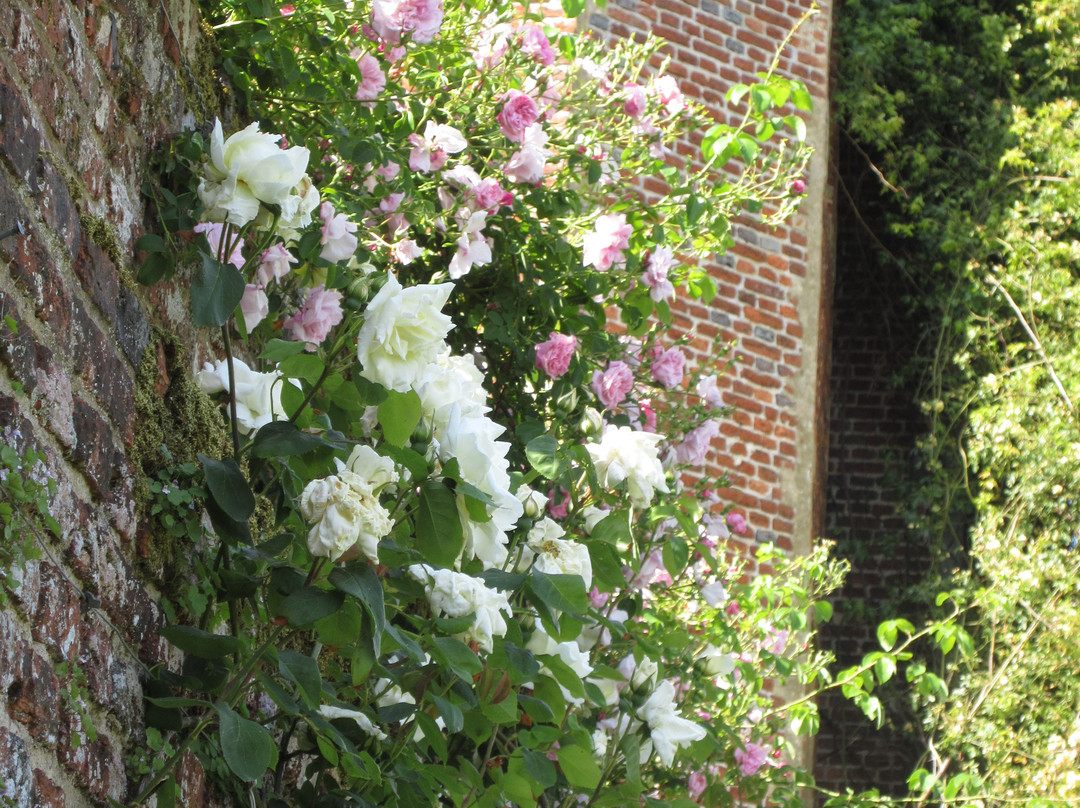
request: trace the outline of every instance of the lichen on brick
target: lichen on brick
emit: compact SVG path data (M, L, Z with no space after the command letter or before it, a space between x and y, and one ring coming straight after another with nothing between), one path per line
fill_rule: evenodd
M95 244L103 250L118 268L124 267L120 246L119 238L115 228L111 223L104 219L84 213L79 216L80 225L85 235Z

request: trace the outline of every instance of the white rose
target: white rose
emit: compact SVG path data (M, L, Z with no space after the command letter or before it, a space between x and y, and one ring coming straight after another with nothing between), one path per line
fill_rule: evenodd
M311 481L301 493L300 510L305 520L315 523L309 532L307 541L309 550L314 556L327 557L333 562L356 544L368 559L378 562L378 543L393 527L388 511L380 504L367 480L343 468L335 475Z
M638 714L651 730L651 740L664 766L668 767L672 765L676 749L705 738L707 733L703 727L697 723L679 716L674 704L675 690L670 680L664 680L638 711Z
M539 656L545 655L556 656L583 680L593 672L593 668L588 660L588 654L582 651L574 641L556 642L538 626L524 647ZM579 706L584 703L584 699L575 697L560 684L564 698ZM550 674L550 670L541 661L541 670Z
M548 502L548 498L542 493L527 486L522 486L516 493L517 499L522 503L524 510L524 514L531 519L535 519L545 513Z
M376 727L368 716L362 712L329 705L321 705L318 711L321 716L328 720L343 719L350 719L355 721L363 731L380 741L386 741L388 736Z
M468 575L445 569L437 569L425 564L409 566L409 574L416 580L424 585L426 594L432 609L439 614L456 617L474 614L474 625L459 637L465 641L475 641L480 648L488 652L493 651L493 637L505 635L507 628L502 612L511 613L511 608L505 594L489 588L481 581Z
M710 643L705 646L696 659L702 663L702 668L708 676L727 676L734 672L735 668L734 660L731 654L722 651Z
M453 284L419 285L404 289L391 273L386 284L368 304L363 325L358 336L358 356L364 377L399 392L406 392L422 380L425 369L442 354L449 351L444 339L453 325L448 315L441 312L452 289Z
M210 161L204 166L204 176L199 186L199 194L211 219L226 220L237 226L242 226L255 219L259 212L259 202L287 207L290 203L286 200L304 177L309 159L309 151L301 146L282 150L278 144L281 136L259 132L258 122L224 139L220 121L216 121L210 140Z
M577 575L582 578L586 589L592 586L592 570L591 561L587 547L577 542L540 534L534 540L535 527L529 532L529 546L537 553L534 568L548 574L558 574ZM542 522L549 522L557 527L552 520L545 518Z
M483 385L483 375L470 357L457 356L447 353L438 357L437 361L428 365L414 388L420 397L424 416L431 421L437 433L445 430L455 404L465 416L484 415L488 410L487 404L488 394Z
M380 455L370 446L360 444L354 447L345 465L351 471L369 482L373 489L378 490L384 486L399 481L399 476L391 458Z
M280 401L283 384L288 383L298 386L294 380L286 380L276 371L265 373L255 372L243 361L232 358L236 387L236 407L238 427L243 434L250 434L271 421L287 417ZM215 363L205 363L202 371L197 374L196 381L201 390L209 395L229 391L228 360L222 360Z
M588 443L586 447L593 461L601 484L608 488L614 488L625 482L632 503L639 507L646 507L652 501L655 491L668 492L664 470L658 456L657 445L665 439L663 435L635 430L629 427L608 425L599 443Z

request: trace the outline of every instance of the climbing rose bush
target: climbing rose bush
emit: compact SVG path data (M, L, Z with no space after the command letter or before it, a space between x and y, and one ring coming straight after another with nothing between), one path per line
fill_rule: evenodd
M788 98L807 107L805 87L769 73L742 129L710 123L654 61L658 42L604 46L500 5L445 7L430 0L379 0L343 5L315 1L260 17L260 3L215 5L223 60L243 104L255 105L269 135L253 124L225 137L222 123L177 141L159 200L166 249L151 238L139 278L148 284L189 270L192 318L216 353L197 381L220 406L229 452L201 456L203 540L188 550L200 580L170 608L166 638L187 656L181 668L153 672L156 711L147 718L174 749L194 750L227 799L246 806L255 795L269 805L524 805L729 804L733 797L796 806L806 780L787 738L814 729L812 700L775 704L765 679L812 683L827 661L808 650L807 608L837 586L840 571L819 551L802 560L758 550L776 575L755 578L726 547L724 479L698 480L726 411L716 385L724 357L690 368L665 302L676 293L708 304L716 288L695 260L730 246L730 218L747 211L777 222L794 209L789 178L804 172L808 152L795 138L760 143L753 132L794 125ZM131 804L175 792L178 755L151 762ZM707 169L679 170L663 161L676 138L692 131L704 132ZM680 191L648 202L632 189L644 176L656 176ZM768 748L770 765L749 770L744 757ZM738 153L742 180L721 170Z

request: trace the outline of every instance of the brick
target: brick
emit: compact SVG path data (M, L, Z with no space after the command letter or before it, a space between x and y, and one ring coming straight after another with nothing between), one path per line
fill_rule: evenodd
M33 776L27 747L24 740L6 728L0 726L0 786L4 797L11 801L10 808L30 808L39 804L33 800L32 782Z
M4 122L0 130L0 156L21 179L28 180L37 161L42 142L40 130L33 123L29 109L12 85L0 82L0 121Z
M73 461L82 470L96 495L104 497L109 491L114 465L115 448L113 444L112 430L102 416L89 404L81 398L74 397L74 423L79 440L72 454Z

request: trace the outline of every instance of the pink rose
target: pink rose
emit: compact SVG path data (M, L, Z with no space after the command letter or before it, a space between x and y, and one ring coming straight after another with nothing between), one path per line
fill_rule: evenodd
M372 9L372 26L379 36L391 43L398 43L403 33L411 33L412 41L419 43L430 43L441 28L444 13L442 0L373 0Z
M677 462L692 465L704 465L707 456L711 441L719 435L719 423L715 420L708 420L703 424L687 433L682 443L675 447L675 457Z
M653 85L654 92L670 114L676 114L684 110L686 106L685 101L676 81L671 75L665 75L656 79Z
M568 507L571 500L569 493L564 489L560 488L551 490L548 495L548 501L547 512L552 519L562 519L566 517L568 512ZM566 495L561 503L557 502L559 493Z
M717 387L717 377L714 375L702 376L695 387L695 393L710 407L715 408L719 408L723 406L722 396Z
M249 333L269 314L268 298L261 286L253 284L246 284L244 293L241 299L240 306L246 329Z
M398 263L402 265L407 265L423 254L423 250L412 239L402 239L391 246L391 257Z
M642 417L641 426L641 431L649 433L656 433L657 419L657 413L651 406L651 402L642 400L640 403L640 408Z
M489 211L503 205L512 205L514 199L513 194L502 189L498 181L494 179L485 179L473 186L470 191L477 208Z
M645 271L642 276L642 282L650 288L650 298L656 302L674 297L674 287L668 279L668 271L676 263L671 249L666 246L659 246L650 254Z
M224 231L224 224L217 222L200 222L193 227L194 232L204 234L213 256L220 259L225 249L221 243ZM241 240L234 232L230 239L231 243L226 247L230 248L228 256L223 258L223 263L230 263L238 269L242 269L244 265L244 259L241 252Z
M457 154L467 148L467 142L461 132L453 127L428 121L423 136L415 133L409 136L408 141L415 147L410 151L409 164L410 170L423 172L436 171L444 166L450 154Z
M522 26L520 38L520 47L522 52L530 56L536 61L547 67L553 64L556 58L556 54L548 38L540 27L535 25Z
M558 378L567 372L571 360L578 344L577 337L551 332L549 339L542 343L536 345L536 367L541 370L549 377L553 379Z
M629 248L629 239L633 232L633 228L622 214L600 215L594 225L594 231L586 235L583 242L583 266L594 266L597 270L604 271L615 265L624 265L626 260L623 250Z
M370 101L377 98L384 89L386 84L386 77L377 58L369 53L365 53L356 61L362 76L354 97L358 100Z
M624 112L632 118L636 119L640 117L645 110L647 99L645 88L638 84L634 83L627 83L622 90L625 98L623 106Z
M528 127L537 121L539 117L539 110L535 102L529 95L518 90L510 90L504 97L503 107L496 117L502 132L511 142L520 143L524 139L525 131Z
M319 257L332 263L348 259L354 254L358 246L358 240L355 234L357 227L356 223L350 222L344 214L336 214L331 202L323 202L320 207L320 216L323 222L321 241L323 247Z
M588 595L589 601L591 606L596 609L601 609L608 601L610 597L610 593L601 593L595 585L594 585Z
M541 123L534 123L525 130L521 144L522 148L514 154L504 167L505 174L514 182L532 184L539 183L543 178L547 159L551 156L551 151L547 149L548 135L543 131Z
M331 328L340 323L343 318L343 310L341 305L342 293L337 290L326 290L322 284L310 290L300 310L284 321L283 326L291 330L294 339L307 342L304 350L313 351L325 339Z
M804 180L800 179L795 179L791 184L791 190L792 194L799 195L804 194L806 187Z
M382 166L374 170L374 173L378 176L387 181L395 179L400 172L400 165L393 161L389 161Z
M278 243L265 250L262 256L261 261L256 273L260 285L265 286L269 284L272 279L281 280L290 272L290 265L300 263L286 248L283 243Z
M750 777L756 774L767 761L768 753L765 747L753 742L747 741L744 748L736 749L734 753L734 759L743 777Z
M666 350L656 348L650 368L652 377L664 388L670 390L676 388L681 382L683 377L686 358L682 351L677 346Z
M708 784L707 780L702 772L695 771L689 775L687 783L687 789L689 798L695 802L700 798Z
M746 533L747 527L745 518L740 514L736 512L731 512L727 514L726 519L728 525L732 531L739 535L742 535Z
M612 361L607 370L603 372L598 370L593 373L591 388L605 408L612 409L616 407L624 401L632 388L634 383L633 373L630 367L622 361Z

